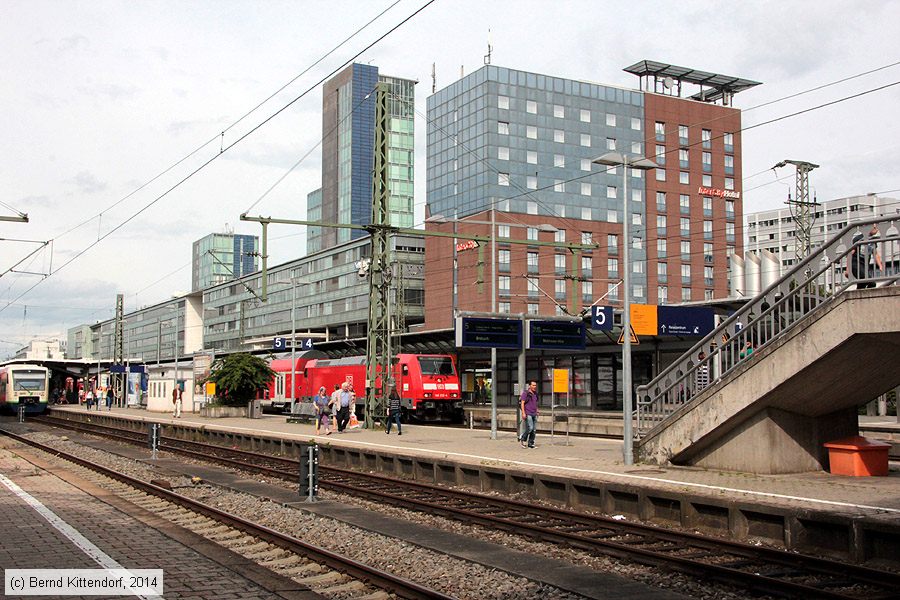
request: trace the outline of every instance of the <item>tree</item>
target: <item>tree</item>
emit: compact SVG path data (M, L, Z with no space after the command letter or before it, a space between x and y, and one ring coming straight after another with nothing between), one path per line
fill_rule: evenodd
M266 388L275 374L265 359L245 353L237 353L228 355L216 361L212 368L210 376L207 381L213 381L216 385L217 395L222 403L226 405L241 406L255 397L258 390Z

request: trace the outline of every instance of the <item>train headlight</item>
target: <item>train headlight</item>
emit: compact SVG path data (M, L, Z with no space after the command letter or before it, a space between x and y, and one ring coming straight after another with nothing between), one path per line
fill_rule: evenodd
M432 394L430 393L425 393L422 395L426 398L431 398L432 396Z

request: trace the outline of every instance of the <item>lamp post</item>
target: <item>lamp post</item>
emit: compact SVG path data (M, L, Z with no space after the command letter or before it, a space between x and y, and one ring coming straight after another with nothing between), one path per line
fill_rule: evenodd
M179 310L177 305L174 307L175 311L175 337L173 347L174 347L175 361L175 387L180 389L179 382L179 356L178 352L179 330Z
M633 465L633 439L632 424L633 402L631 351L631 320L630 316L631 292L630 274L631 270L630 257L630 216L628 208L628 168L647 171L657 167L656 163L642 156L630 156L617 152L609 152L591 161L594 163L607 166L623 166L623 251L622 255L623 267L623 317L622 321L623 335L622 366L623 378L623 459L625 465Z

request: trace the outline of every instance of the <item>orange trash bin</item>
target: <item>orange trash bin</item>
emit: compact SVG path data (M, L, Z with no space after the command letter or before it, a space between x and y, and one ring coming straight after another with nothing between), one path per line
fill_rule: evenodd
M824 443L824 447L828 449L831 474L853 476L888 476L888 454L891 444L868 439L860 436L852 436Z

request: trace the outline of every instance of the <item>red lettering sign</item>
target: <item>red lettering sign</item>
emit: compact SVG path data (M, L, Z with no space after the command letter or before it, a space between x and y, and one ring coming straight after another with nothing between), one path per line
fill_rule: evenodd
M736 199L740 199L740 192L732 190L726 190L715 188L700 186L698 189L698 194L705 196L711 196L723 198Z
M474 249L480 246L476 240L468 240L466 241L461 241L456 244L456 251L459 252Z

